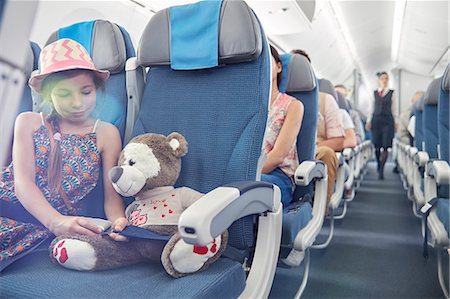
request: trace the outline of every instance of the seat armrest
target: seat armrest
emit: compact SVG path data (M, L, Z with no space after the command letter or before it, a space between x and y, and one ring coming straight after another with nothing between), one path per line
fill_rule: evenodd
M415 147L411 147L409 148L407 153L410 158L414 158L417 153L418 153L418 149Z
M184 211L181 215L178 226L179 232L185 242L191 244L203 246L213 242L214 238L222 233L236 220L248 215L276 211L281 208L281 194L278 186L264 182L251 181L249 182L239 182L219 187L207 193Z
M344 157L343 153L340 152L336 152L336 157L338 161L338 167L340 167L344 164L345 160L344 162Z
M433 178L438 185L443 185L450 184L450 168L449 163L443 160L432 160L427 163L427 168L426 172L429 177Z
M314 161L303 161L297 168L294 175L295 185L306 186L310 184L313 180L322 179L326 177L326 171L325 164L321 161L318 160Z
M294 241L294 249L302 251L312 246L317 236L320 232L322 227L326 211L328 177L326 167L322 161L303 161L297 169L295 177L296 179L296 183L303 185L308 181L308 183L312 182L314 179L315 189L312 213L313 217L304 228L301 229L298 233ZM308 180L300 180L296 178L301 174L302 174L304 178L308 178Z
M355 152L353 148L345 148L343 151L343 155L346 161L348 161L354 157Z
M418 151L414 157L414 160L416 164L420 167L425 167L426 164L429 160L429 156L427 152L422 151Z

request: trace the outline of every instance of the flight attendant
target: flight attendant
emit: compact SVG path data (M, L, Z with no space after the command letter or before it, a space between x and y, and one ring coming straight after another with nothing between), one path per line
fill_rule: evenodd
M388 158L388 148L392 146L392 141L395 131L395 120L397 113L397 102L394 91L388 88L389 76L386 72L377 72L379 88L374 91L374 97L370 104L366 127L367 130L372 130L372 142L374 143L376 151L375 151L377 160L379 177L380 181L384 179L384 166Z

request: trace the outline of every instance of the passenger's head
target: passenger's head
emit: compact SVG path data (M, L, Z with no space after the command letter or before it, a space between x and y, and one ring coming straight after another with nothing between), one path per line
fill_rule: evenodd
M348 93L347 88L342 84L337 84L339 85L335 85L335 89L336 91L341 93L345 97L347 97Z
M387 72L383 71L377 73L378 81L380 88L384 89L387 88L389 80L389 76Z
M307 58L307 59L311 64L311 61L308 54L303 50L299 49L292 49L291 52L291 54L297 54L302 55Z
M270 44L271 55L272 75L272 80L273 82L276 78L277 86L277 88L280 84L282 75L282 64L280 56L277 50L271 45Z
M412 96L411 101L411 105L414 106L415 104L425 93L424 91L416 91L414 95Z

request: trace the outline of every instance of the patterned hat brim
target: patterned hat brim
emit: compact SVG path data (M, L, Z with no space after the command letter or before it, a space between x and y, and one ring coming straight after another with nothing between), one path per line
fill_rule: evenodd
M102 80L102 81L106 81L109 77L111 73L107 70L100 70L84 67L70 67L72 68L60 69L56 71L45 73L32 75L29 80L28 83L31 88L36 92L41 92L42 84L43 80L48 76L55 73L68 70L73 70L77 69L82 70L88 70L93 72L95 76Z

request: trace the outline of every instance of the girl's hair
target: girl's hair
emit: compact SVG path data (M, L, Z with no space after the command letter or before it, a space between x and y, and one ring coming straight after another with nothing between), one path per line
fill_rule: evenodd
M50 75L43 80L41 92L45 103L49 103L51 106L51 111L46 120L50 125L54 135L48 137L53 138L55 146L51 146L49 157L48 174L48 185L51 192L59 192L62 181L62 155L61 151L60 138L56 138L55 135L60 134L60 117L53 107L51 100L51 92L59 81L66 79L72 78L78 75L83 71L92 75L93 80L96 90L104 90L105 86L104 82L88 70L72 69L74 70L61 71Z
M270 46L271 54L274 59L276 63L281 63L281 59L279 54L277 50L271 45ZM282 74L282 70L281 72L277 74L277 84L279 87L281 80Z
M389 76L387 72L385 71L380 71L382 72L377 72L376 74L379 79L382 75L386 75L388 79L389 77Z
M304 50L298 49L292 49L291 52L292 54L296 54L303 55L311 64L311 60L309 56Z

